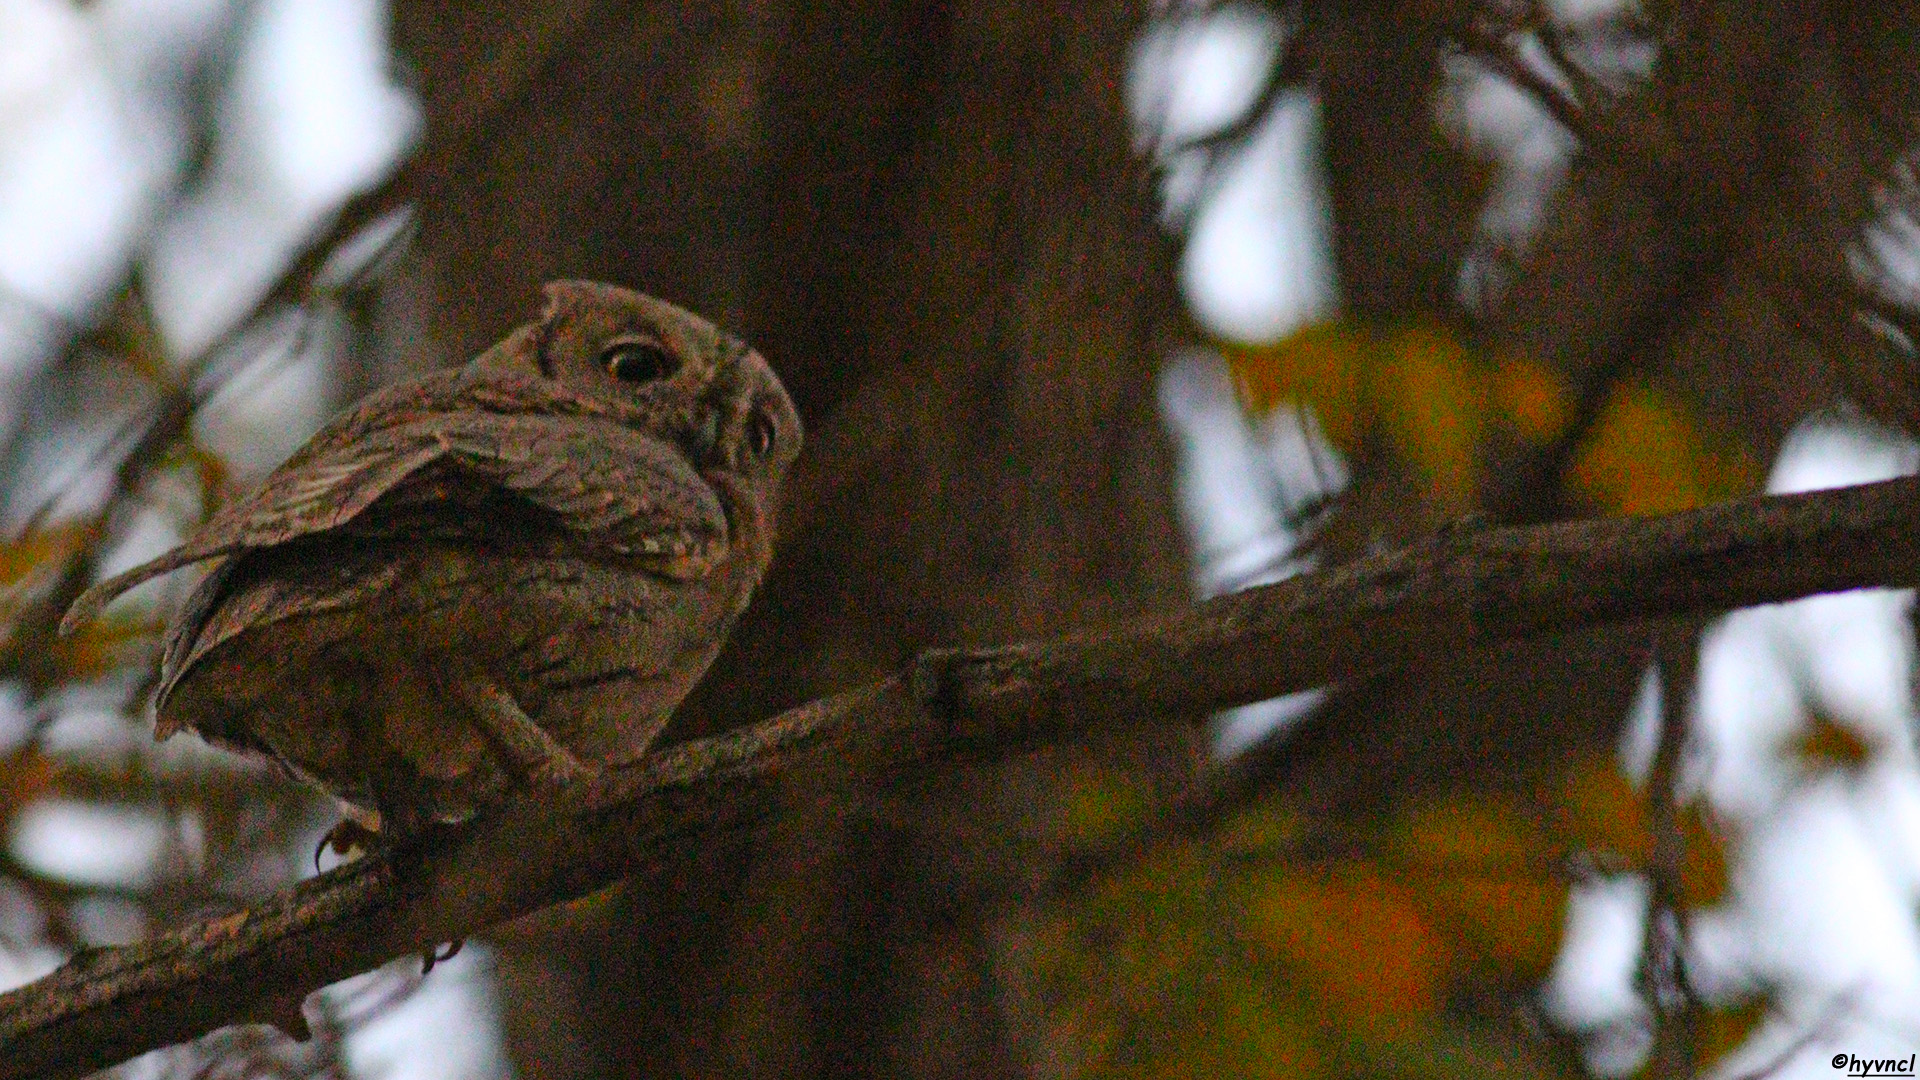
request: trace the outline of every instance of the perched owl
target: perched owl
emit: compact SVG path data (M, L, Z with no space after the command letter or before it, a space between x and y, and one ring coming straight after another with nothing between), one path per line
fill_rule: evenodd
M359 825L402 837L432 823L461 821L517 783L552 783L642 754L710 663L769 563L777 488L801 446L798 417L781 384L759 355L690 312L622 288L582 282L549 284L545 314L462 367L382 389L332 421L248 497L220 510L188 542L156 560L93 586L66 616L70 628L137 583L197 562L220 559L168 630L157 698L157 738L190 728L216 745L265 754L339 798Z

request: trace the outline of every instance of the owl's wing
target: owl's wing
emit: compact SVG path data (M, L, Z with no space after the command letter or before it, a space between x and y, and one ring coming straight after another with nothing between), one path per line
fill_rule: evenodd
M450 444L450 459L462 470L553 512L564 526L583 536L590 548L620 555L703 561L728 540L728 524L718 496L678 447L667 441L606 420L520 416L489 423L458 424L444 434Z
M194 563L276 545L342 528L428 466L440 464L522 497L553 512L561 523L608 553L675 563L685 574L699 573L727 540L727 522L717 496L681 453L669 443L604 419L463 411L420 418L367 432L355 440L317 439L274 472L256 492L218 511L188 542L149 562L95 584L77 599L62 621L63 634L95 616L113 597L150 579Z

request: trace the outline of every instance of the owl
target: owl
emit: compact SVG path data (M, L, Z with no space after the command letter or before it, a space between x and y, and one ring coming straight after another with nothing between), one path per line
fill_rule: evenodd
M780 382L759 354L682 308L614 286L564 280L546 287L546 311L464 366L379 390L333 420L246 498L223 508L180 548L94 586L78 599L62 625L69 630L129 587L187 565L218 560L167 630L156 702L156 738L191 729L215 745L268 757L340 799L350 823L397 838L468 818L518 784L560 784L644 753L715 656L770 562L777 492L802 443L798 416Z

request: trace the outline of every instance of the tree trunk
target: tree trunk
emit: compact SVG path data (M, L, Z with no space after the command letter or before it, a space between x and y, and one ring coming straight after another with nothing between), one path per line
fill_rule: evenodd
M736 3L619 5L557 0L491 27L444 0L407 0L398 6L398 39L418 68L429 111L428 134L465 130L464 159L425 200L420 238L434 349L456 360L527 315L542 279L575 275L624 282L709 313L759 347L793 392L808 428L808 449L789 493L775 569L707 681L683 709L669 738L708 733L878 674L920 647L1025 637L1185 599L1184 560L1153 391L1157 349L1172 299L1169 249L1157 226L1146 169L1133 157L1122 92L1133 41L1147 11L1129 4ZM872 806L830 792L749 850L714 853L667 894L617 893L502 936L509 1033L521 1075L1010 1075L1024 1071L994 993L1001 938L952 915L983 885L1045 858L1056 842L1058 754L958 771ZM1161 737L1087 752L1160 793L1186 778L1194 762L1190 739Z

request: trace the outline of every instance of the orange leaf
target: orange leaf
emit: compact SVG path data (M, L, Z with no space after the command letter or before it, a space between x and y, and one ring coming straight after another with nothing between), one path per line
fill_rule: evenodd
M1276 342L1259 344L1223 343L1219 346L1245 408L1262 415L1288 403L1311 405L1322 428L1335 447L1349 454L1357 448L1362 422L1361 385L1374 353L1373 337L1366 330L1332 321L1309 323Z
M54 785L54 764L30 744L0 757L0 832L4 832L5 828L20 811L51 792Z
M1452 957L1406 889L1366 863L1350 863L1318 873L1283 867L1255 879L1247 908L1249 939L1295 969L1310 988L1344 1018L1365 1029L1398 1029L1434 1013Z
M1461 795L1413 809L1402 824L1403 857L1430 877L1431 885L1420 894L1421 903L1436 914L1441 931L1454 931L1464 939L1461 943L1503 967L1503 973L1531 981L1546 975L1557 953L1567 892L1566 883L1542 870L1558 853L1532 814L1511 797Z
M1445 925L1459 927L1467 945L1499 967L1499 974L1511 980L1533 983L1547 976L1557 956L1564 924L1568 890L1565 884L1551 879L1463 879L1441 882L1428 894L1428 901L1448 917Z
M1215 850L1231 854L1279 853L1299 842L1303 832L1303 823L1299 814L1278 800L1269 800L1252 805L1227 819L1215 832L1212 841Z
M1542 444L1559 437L1572 419L1572 395L1565 382L1556 372L1522 357L1508 355L1498 363L1493 382L1493 396L1496 407L1521 437L1536 444Z
M1644 866L1651 851L1643 798L1610 757L1595 755L1572 766L1565 775L1557 804L1557 828L1570 846L1588 851L1615 854L1636 866Z
M1655 514L1685 509L1751 492L1761 480L1758 465L1740 447L1710 438L1699 419L1677 397L1645 382L1627 382L1615 387L1588 436L1576 454L1568 475L1573 487L1603 511L1626 514Z
M18 581L37 567L57 565L68 557L78 546L83 539L83 530L77 525L68 524L35 531L14 541L0 543L0 584L9 584Z
M1829 717L1816 713L1792 743L1791 752L1796 759L1816 770L1837 769L1854 772L1867 764L1875 755L1878 747L1860 732Z
M1653 514L1699 506L1705 501L1692 470L1694 436L1688 421L1667 396L1647 385L1617 386L1576 458L1569 475L1574 485L1604 510L1627 514Z
M1142 815L1147 805L1138 785L1123 773L1090 765L1071 766L1062 778L1063 804L1063 830L1068 837L1082 841L1092 841L1114 836Z
M1725 828L1702 802L1694 801L1680 808L1679 815L1684 851L1681 869L1681 903L1688 907L1707 906L1718 902L1725 894L1729 878Z
M1472 507L1478 450L1488 410L1489 387L1486 368L1448 329L1430 324L1415 324L1394 330L1382 339L1380 366L1373 387L1381 413L1382 425L1400 453L1426 477L1437 507L1461 513Z
M201 445L197 439L185 441L183 453L186 463L190 468L197 483L202 516L211 516L221 505L230 487L231 479L226 462L220 456Z
M1726 1008L1713 1008L1703 1011L1698 1020L1699 1060L1703 1065L1712 1065L1742 1047L1772 1012L1771 997L1762 997Z
M1418 805L1405 812L1398 826L1399 845L1405 855L1429 865L1459 864L1462 868L1501 871L1524 871L1546 847L1546 841L1535 818L1509 797L1466 793Z
M1193 1078L1244 1077L1253 1080L1281 1080L1322 1075L1322 1056L1310 1025L1280 1009L1263 988L1249 981L1227 975L1217 1000L1209 1002L1191 1036L1138 1072L1131 1070L1111 1075Z
M108 674L145 657L143 647L161 632L160 624L154 620L133 620L110 616L94 620L54 643L53 652L61 671L73 680L87 680Z

